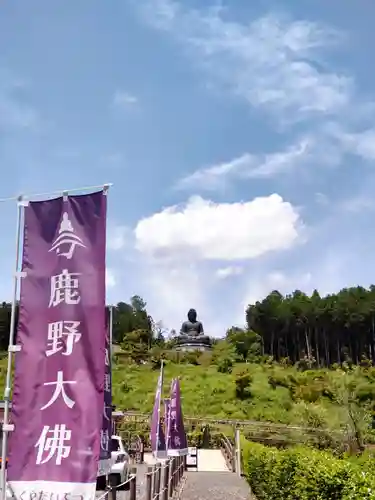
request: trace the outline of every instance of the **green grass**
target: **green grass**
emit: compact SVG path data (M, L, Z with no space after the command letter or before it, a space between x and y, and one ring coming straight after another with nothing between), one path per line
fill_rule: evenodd
M279 386L274 389L267 383L270 373L277 376L296 375L296 369L253 364L236 364L232 373L219 373L216 366L198 366L170 363L166 365L164 376L164 397L168 397L170 383L173 377L180 376L182 397L183 411L186 416L226 419L253 420L316 427L339 428L346 424L345 413L342 408L323 397L314 402L308 402L299 399L294 402L288 389ZM120 363L114 366L113 377L113 394L115 404L123 410L151 413L158 374L149 364L140 366ZM237 375L245 370L252 374L251 397L242 401L235 397L235 382ZM339 377L334 371L326 375L331 379Z
M185 416L194 417L208 417L220 419L252 420L331 430L343 430L348 428L349 422L347 409L345 405L334 402L317 391L322 383L326 387L334 386L344 378L354 381L357 387L369 384L365 371L356 368L354 372L346 374L340 370L333 371L325 370L310 371L301 373L294 368L277 365L243 364L239 363L234 365L232 373L219 373L216 365L198 366L186 364L178 364L167 362L164 374L163 396L168 398L171 379L180 375L183 411ZM143 365L129 364L119 358L113 365L113 401L119 410L150 414L153 406L156 385L159 371L153 370L151 363ZM236 378L243 371L249 372L252 378L248 397L242 400L236 397ZM0 360L0 384L4 387L6 368L6 358ZM282 386L285 380L291 379L296 380L297 393L293 395L289 388ZM364 407L362 418L367 429L371 418L369 409ZM269 383L270 376L278 382L274 388ZM375 373L371 373L372 386L374 386Z

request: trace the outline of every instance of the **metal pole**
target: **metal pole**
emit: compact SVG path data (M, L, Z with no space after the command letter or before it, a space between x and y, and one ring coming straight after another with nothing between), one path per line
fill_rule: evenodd
M38 198L46 196L48 197L56 195L61 195L65 193L72 193L76 192L89 191L97 189L102 188L106 191L114 184L110 183L106 183L106 184L87 186L77 188L67 189L62 189L54 191L40 193L36 193L29 195L22 196L24 200L25 199L30 200L30 198ZM19 196L10 196L12 197L0 198L0 202L5 202L15 200L19 200Z
M129 500L136 500L136 487L137 473L137 469L138 468L134 467L130 470L130 472L132 475L133 476L130 482L130 493Z
M156 444L156 451L155 453L156 457L154 458L158 458L159 444L159 439L160 419L161 400L163 388L163 378L164 372L163 374L164 367L163 360L161 360L160 379L160 391L158 407L158 419L157 423Z
M163 472L163 488L162 499L160 500L168 500L169 496L169 484L170 460L166 460Z
M155 500L159 500L160 499L160 495L161 477L161 469L162 465L159 461L156 465L155 484L155 491L154 496Z
M168 446L169 442L170 424L170 414L171 410L170 401L169 402L168 411L167 415L166 430L166 434L165 439L166 443L166 451L168 457ZM173 379L172 378L171 386L172 388L173 380Z
M108 354L111 371L111 390L112 388L112 355L113 349L112 345L113 331L113 305L109 306L109 339ZM112 410L111 412L111 435L116 433L115 432L115 431L113 423ZM106 478L106 484L109 484L109 476L108 471L107 469ZM112 401L112 394L111 396L111 403Z
M169 487L169 497L172 497L174 489L174 481L175 467L175 463L174 456L170 461L170 468Z
M112 500L117 500L117 482L116 477L114 474L110 474L109 479L110 484L109 497Z
M147 469L146 478L146 500L151 500L152 498L152 475L153 469L152 467L148 467Z
M109 353L110 359L112 359L113 347L113 310L114 306L110 304L109 309Z
M240 429L237 428L235 432L236 455L236 471L238 476L240 476L242 475L241 466L241 452L240 433Z
M8 432L12 429L9 425L9 414L10 404L11 382L12 358L13 352L17 352L17 346L14 345L15 332L16 314L18 287L20 275L19 269L20 253L21 236L23 208L24 206L22 202L23 197L19 195L17 205L16 241L16 250L15 265L13 283L13 295L11 308L11 312L8 353L6 381L4 393L4 416L2 432L2 447L1 480L1 499L6 500L6 467L8 436Z

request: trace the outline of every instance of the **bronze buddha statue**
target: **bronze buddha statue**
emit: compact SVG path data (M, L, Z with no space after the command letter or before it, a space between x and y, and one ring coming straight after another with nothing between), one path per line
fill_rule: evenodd
M204 331L202 322L197 319L197 313L195 309L190 309L187 315L188 320L183 322L180 330L180 334L178 338L178 344L180 345L184 344L189 345L203 345L209 347L211 346L211 341L208 336L204 335Z

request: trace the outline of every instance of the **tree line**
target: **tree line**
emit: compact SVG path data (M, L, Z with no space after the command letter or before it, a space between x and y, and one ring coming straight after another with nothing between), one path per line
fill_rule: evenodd
M322 297L316 289L310 296L298 290L289 295L283 295L277 291L273 291L264 299L248 306L246 313L247 330L256 332L259 336L261 354L271 356L277 360L287 358L294 363L304 359L318 366L324 366L346 362L358 364L365 358L375 363L375 286L373 285L368 289L360 286L342 289L337 293Z
M338 293L322 296L315 290L310 296L298 290L291 294L283 295L275 289L262 300L248 306L246 312L246 328L231 327L226 331L225 340L236 352L239 359L245 360L260 361L268 356L278 361L285 360L295 363L304 360L314 366L327 366L337 363L350 362L358 364L365 358L375 364L375 285L368 289L361 286L342 289ZM127 302L120 302L113 307L113 341L134 359L143 359L152 348L171 349L175 330L167 331L160 322L156 322L148 312L146 302L136 294ZM4 302L0 305L0 350L4 351L8 349L11 309L11 304ZM216 332L215 337L220 337L220 332ZM18 305L17 307L16 324L18 316Z
M124 302L120 302L113 307L113 342L120 345L135 344L144 344L146 349L150 348L155 344L164 341L164 329L161 323L155 323L153 319L147 311L145 301L140 297L136 295L130 298L129 303ZM0 350L4 351L8 349L10 327L11 323L11 304L7 302L3 302L0 306ZM17 303L16 310L16 333L17 331L19 306Z

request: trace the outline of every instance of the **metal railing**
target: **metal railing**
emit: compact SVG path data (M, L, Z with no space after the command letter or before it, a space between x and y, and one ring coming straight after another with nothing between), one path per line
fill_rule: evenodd
M203 416L190 417L184 415L184 422L197 424L201 425L205 424L222 425L229 425L235 428L240 428L246 432L252 429L255 431L284 432L296 431L305 434L320 435L326 433L328 429L282 424L278 424L270 422L249 420L216 419L211 417L201 417ZM149 414L145 414L133 411L124 411L121 419L119 419L118 426L121 427L121 423L132 422L137 422L147 424L149 421ZM328 431L338 438L343 436L344 432L342 431Z
M137 486L137 468L131 467L128 479L124 482L120 484L115 483L116 480L114 476L109 475L109 484L105 492L101 496L96 496L96 500L114 500L123 499L124 497L118 495L120 490L127 489L126 500L169 500L173 498L178 498L178 494L182 487L182 481L186 467L186 462L185 457L174 457L167 460L162 464L160 463L148 467L145 476L145 481L144 485L140 484L142 491L138 491Z
M164 462L164 464L158 463L152 467L148 467L146 475L146 493L145 500L168 500L173 497L178 495L179 488L182 486L182 481L186 467L186 462L185 457L174 457Z
M117 500L117 491L124 489L128 489L129 493L127 497L128 500L137 500L137 470L134 466L129 470L129 475L126 481L122 482L124 483L117 484L116 479L114 475L108 475L109 483L105 492L100 496L96 496L96 500Z
M221 451L225 459L228 469L233 472L240 476L242 475L241 449L240 429L235 429L234 439L230 438L223 434L221 438L220 445Z
M236 455L235 446L230 440L227 436L223 435L221 439L221 450L226 462L228 469L233 472L236 472Z

